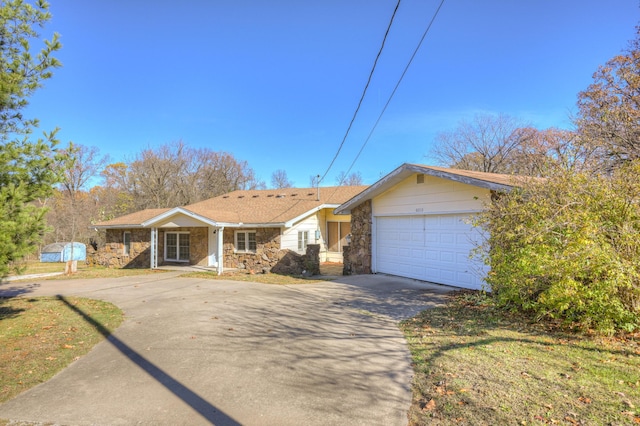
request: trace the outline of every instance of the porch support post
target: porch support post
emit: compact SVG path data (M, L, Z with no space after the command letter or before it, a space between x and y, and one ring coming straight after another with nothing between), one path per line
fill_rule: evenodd
M157 254L158 250L158 235L157 228L153 227L155 228L151 228L150 249L150 268L155 270L158 266L158 258Z
M224 257L223 252L224 252L223 247L223 239L224 227L219 227L217 234L217 252L216 256L218 261L217 266L217 271L218 275L222 275L224 269L223 266Z

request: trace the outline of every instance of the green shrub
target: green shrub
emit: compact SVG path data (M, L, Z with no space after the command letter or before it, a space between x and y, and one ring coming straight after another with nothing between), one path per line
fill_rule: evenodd
M491 270L486 279L499 305L512 309L531 311L539 316L559 319L587 328L609 333L619 330L632 331L640 326L640 162L628 165L607 176L565 173L543 181L533 180L519 189L494 197L487 210L477 218L477 224L490 231L485 256Z

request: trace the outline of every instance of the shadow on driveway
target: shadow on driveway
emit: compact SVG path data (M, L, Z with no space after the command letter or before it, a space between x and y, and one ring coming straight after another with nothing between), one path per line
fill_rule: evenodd
M204 399L179 382L142 356L128 345L110 333L103 325L96 321L76 306L68 302L66 298L60 294L55 297L93 326L115 347L124 355L171 392L191 407L212 424L226 426L239 426L240 424L232 418L212 405Z

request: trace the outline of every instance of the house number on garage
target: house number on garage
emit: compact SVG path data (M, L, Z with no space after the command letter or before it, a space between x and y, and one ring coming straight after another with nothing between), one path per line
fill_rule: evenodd
M424 209L422 208L417 208L415 209L417 213L422 213Z

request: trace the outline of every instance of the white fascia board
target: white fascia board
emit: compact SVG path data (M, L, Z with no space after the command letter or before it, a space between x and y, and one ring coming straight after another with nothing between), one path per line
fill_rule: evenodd
M189 217L202 222L205 224L216 227L219 226L217 222L192 212L181 207L177 207L141 223L142 227L149 227L173 216L177 214L183 214Z
M87 227L90 229L125 229L144 228L142 225L138 224L126 224L122 225L91 225Z
M282 224L286 228L290 228L294 226L294 224L307 217L323 209L329 209L333 208L334 209L341 205L333 203L331 204L323 204L308 211Z
M280 228L286 225L284 224L286 223L241 223L237 224L225 225L227 226L239 228Z
M334 210L334 214L350 214L352 208L357 206L365 201L373 198L399 183L414 172L406 171L407 164L403 164L360 193L338 207Z

